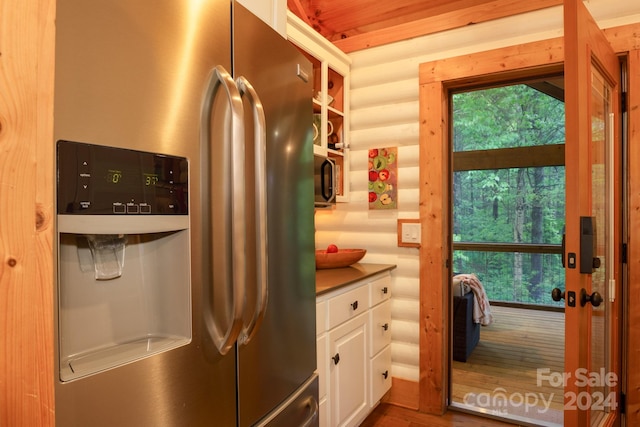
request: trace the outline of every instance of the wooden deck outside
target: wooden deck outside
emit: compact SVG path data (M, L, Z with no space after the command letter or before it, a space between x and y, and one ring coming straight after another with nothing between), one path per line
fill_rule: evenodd
M451 401L453 406L466 408L523 421L544 425L562 425L563 417L563 384L552 384L564 371L564 313L497 306L493 305L492 310L495 321L492 325L481 328L480 342L473 351L466 363L454 361L452 367Z

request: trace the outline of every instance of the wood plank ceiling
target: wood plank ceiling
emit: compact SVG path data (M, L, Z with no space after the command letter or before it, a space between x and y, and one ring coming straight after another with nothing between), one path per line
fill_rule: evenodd
M391 1L379 0L287 0L288 8L327 39L345 52L350 52L402 40L501 18L507 16L550 7L562 4L562 0L395 0Z

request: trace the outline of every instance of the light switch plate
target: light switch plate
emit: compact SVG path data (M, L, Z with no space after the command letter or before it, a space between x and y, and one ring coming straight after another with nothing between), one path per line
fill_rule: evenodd
M402 223L402 234L401 239L403 243L420 243L420 223Z
M420 247L421 237L421 225L419 219L398 219L398 225L397 229L398 239L398 246L405 247Z

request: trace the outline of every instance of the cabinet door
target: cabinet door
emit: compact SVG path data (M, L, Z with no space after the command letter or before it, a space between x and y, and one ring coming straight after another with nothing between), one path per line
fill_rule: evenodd
M391 331L390 327L391 323L391 301L388 300L383 303L375 307L368 312L371 318L370 323L370 334L371 338L370 345L370 357L374 356L381 350L391 342Z
M278 32L282 36L286 39L286 22L287 6L285 0L238 0L242 5Z
M314 95L313 102L314 128L313 132L314 154L332 157L336 163L336 172L337 202L349 202L349 141L350 65L351 61L349 57L321 36L312 28L290 11L287 16L287 35L290 41L304 53L313 65L313 77Z
M368 399L369 382L368 373L367 340L368 317L365 313L343 324L329 332L330 350L330 371L331 385L330 394L332 426L356 426L365 417L369 410Z
M390 346L388 346L371 360L371 390L370 405L373 407L391 387L392 380L391 377L391 350Z

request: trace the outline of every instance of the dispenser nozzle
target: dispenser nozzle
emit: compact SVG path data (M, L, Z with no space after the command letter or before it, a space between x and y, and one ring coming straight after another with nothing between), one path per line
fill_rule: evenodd
M108 280L117 278L121 276L124 265L124 254L127 241L126 235L104 234L93 234L91 235L86 235L89 245L92 254L96 280Z

